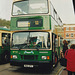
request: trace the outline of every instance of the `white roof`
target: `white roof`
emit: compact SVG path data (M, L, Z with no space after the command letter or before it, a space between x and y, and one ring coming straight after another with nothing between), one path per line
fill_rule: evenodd
M13 2L18 1L23 1L21 0L13 0Z

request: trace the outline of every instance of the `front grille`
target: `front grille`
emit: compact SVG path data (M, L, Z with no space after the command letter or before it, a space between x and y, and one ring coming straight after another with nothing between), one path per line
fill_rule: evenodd
M34 60L34 55L24 55L24 59L28 59L31 60L29 59Z
M24 60L37 60L38 59L38 55L21 55L21 59Z

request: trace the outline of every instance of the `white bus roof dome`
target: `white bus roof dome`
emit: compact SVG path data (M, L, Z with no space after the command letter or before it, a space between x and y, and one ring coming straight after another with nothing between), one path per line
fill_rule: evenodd
M13 2L19 1L23 1L21 0L13 0Z

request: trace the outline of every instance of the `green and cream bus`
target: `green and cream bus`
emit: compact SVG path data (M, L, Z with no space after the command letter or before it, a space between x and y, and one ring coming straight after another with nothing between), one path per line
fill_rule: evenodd
M11 43L10 54L11 52L10 57L11 57L10 60L10 64L13 66L31 67L40 66L50 68L51 68L57 64L59 59L60 59L60 50L62 50L62 40L61 43L60 42L62 39L55 30L57 26L60 26L61 31L62 30L61 26L63 25L61 20L58 14L51 3L50 0L14 0L12 9L11 25L11 29L13 32L11 38Z
M4 28L0 28L0 63L5 63L9 61L10 57L10 37L11 33L9 29Z

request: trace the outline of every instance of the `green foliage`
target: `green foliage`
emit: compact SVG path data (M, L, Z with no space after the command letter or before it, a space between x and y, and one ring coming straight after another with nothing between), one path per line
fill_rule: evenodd
M4 19L2 19L4 20L0 19L0 26L6 26L8 29L10 26L10 21L8 21Z

